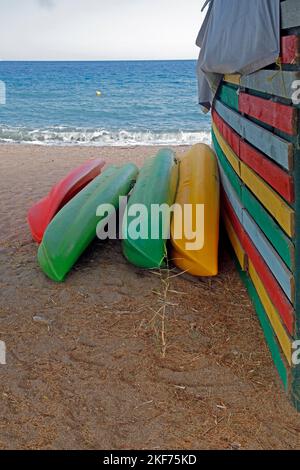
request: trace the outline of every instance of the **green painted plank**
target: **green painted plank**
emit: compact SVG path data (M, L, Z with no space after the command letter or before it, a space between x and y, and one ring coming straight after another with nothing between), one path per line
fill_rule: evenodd
M255 309L265 336L266 341L272 356L273 360L278 372L284 386L285 391L289 391L289 382L287 365L285 363L281 355L279 346L272 328L266 313L252 282L247 274L241 270L237 260L236 263L240 276L246 287Z
M242 186L242 200L243 204L247 210L254 219L288 267L292 270L294 269L295 248L292 242L283 232L275 221L263 207L252 193L244 186Z
M237 91L237 89L232 87L228 85L223 84L220 88L219 94L219 98L222 103L237 111L239 111L239 99Z
M242 183L225 156L219 144L213 131L212 132L212 137L214 148L218 158L218 160L222 167L226 175L230 181L238 196L241 200L242 196L241 187Z

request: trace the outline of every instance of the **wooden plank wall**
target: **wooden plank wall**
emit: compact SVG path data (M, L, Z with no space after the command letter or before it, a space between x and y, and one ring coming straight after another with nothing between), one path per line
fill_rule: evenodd
M248 76L231 75L225 76L214 103L212 113L212 140L218 159L222 184L222 214L224 223L246 285L252 299L274 362L285 389L295 407L300 411L300 366L293 363L293 342L300 339L300 234L300 155L300 126L299 122L300 104L292 99L296 80L300 80L300 0L281 0L281 55L276 64Z

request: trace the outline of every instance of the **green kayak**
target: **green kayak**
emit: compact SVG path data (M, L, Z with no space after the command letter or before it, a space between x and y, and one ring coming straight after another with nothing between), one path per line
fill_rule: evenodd
M170 225L170 221L169 212L160 212L157 218L157 208L164 204L168 208L173 205L176 195L178 176L178 166L175 160L175 154L170 150L164 149L148 161L141 170L136 184L129 199L123 222L122 234L123 236L123 252L128 261L136 266L147 269L155 269L163 266L166 255L166 244L169 237ZM140 212L137 207L141 207Z
M137 167L133 164L128 164L121 167L110 167L92 182L75 197L57 214L48 227L45 233L41 244L38 251L38 260L42 269L47 276L55 281L59 282L63 281L69 271L81 255L96 236L96 230L102 219L104 224L107 219L96 215L97 207L102 204L111 204L118 210L120 196L126 196L130 191L138 173Z

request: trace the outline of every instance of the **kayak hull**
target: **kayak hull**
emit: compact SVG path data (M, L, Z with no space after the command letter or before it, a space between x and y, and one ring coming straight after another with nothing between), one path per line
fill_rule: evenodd
M203 277L214 276L218 274L219 215L220 213L220 186L218 168L216 157L214 153L210 147L204 144L194 145L188 153L184 155L180 162L179 169L179 181L176 202L183 210L182 224L184 224L185 217L191 227L198 230L202 230L202 246L198 249L187 249L192 240L188 239L185 234L185 228L183 225L181 230L182 236L179 240L175 233L175 225L173 219L171 229L171 257L174 264L183 271L195 276ZM200 226L197 218L196 205L203 205L204 211L204 219ZM186 216L185 204L191 205L192 209L190 213Z
M97 208L103 204L110 204L113 208L118 209L120 196L126 196L131 189L134 181L138 173L137 167L132 164L128 164L121 167L110 167L107 169L78 194L66 205L62 209L54 218L48 227L45 233L41 244L38 251L38 261L44 273L51 279L58 282L63 281L68 273L81 255L93 240L96 236L97 228L103 228L101 224L105 225L107 222L105 215L101 216L97 216Z
M34 240L41 244L43 236L48 225L61 208L66 204L77 194L95 178L100 174L105 162L101 159L96 159L88 161L71 171L69 174L53 187L48 195L32 206L28 213L27 220Z
M175 159L175 155L171 150L165 149L159 152L155 157L148 160L141 171L134 189L129 199L123 225L123 253L125 257L131 264L144 269L158 269L162 267L167 255L166 243L170 232L170 222L168 219L168 213L155 218L152 212L152 207L157 207L165 204L169 207L173 205L176 194L178 178L178 166ZM130 232L131 225L134 221L134 216L130 213L136 205L142 205L146 211L142 219L143 223L147 220L146 229L147 237L135 239Z

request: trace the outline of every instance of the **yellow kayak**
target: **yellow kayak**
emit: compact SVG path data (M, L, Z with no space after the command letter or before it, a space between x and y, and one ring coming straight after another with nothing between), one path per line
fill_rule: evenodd
M220 209L220 183L216 156L209 146L202 144L197 144L181 158L179 170L179 182L175 210L171 227L171 239L172 249L171 256L173 263L183 271L196 276L214 276L218 274L219 215Z

